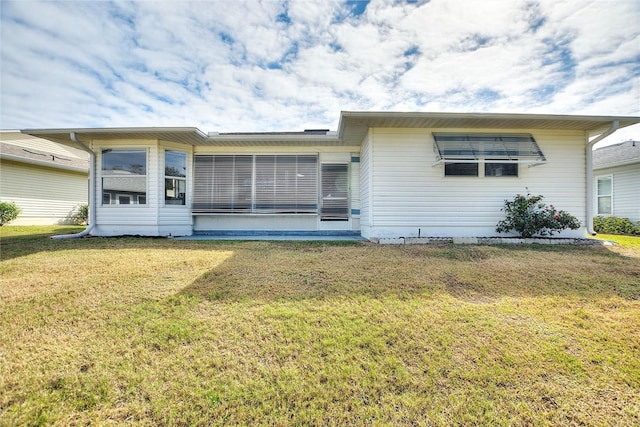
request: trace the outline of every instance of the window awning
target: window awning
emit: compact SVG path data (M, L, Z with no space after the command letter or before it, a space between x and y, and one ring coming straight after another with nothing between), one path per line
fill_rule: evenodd
M545 163L546 159L532 135L528 134L486 134L434 133L434 151L436 155L436 161L434 165L447 162L464 163L477 163L481 161L489 161L493 163L523 163L533 166Z

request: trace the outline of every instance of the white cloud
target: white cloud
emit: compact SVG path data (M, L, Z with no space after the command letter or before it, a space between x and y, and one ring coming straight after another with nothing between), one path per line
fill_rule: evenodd
M390 0L375 0L355 5L336 0L242 1L215 0L194 2L171 1L111 2L2 2L1 31L1 128L89 126L197 126L204 130L235 131L283 130L336 126L341 109L359 110L482 111L617 115L640 115L640 4L635 0L544 0L510 1L435 0L413 3Z

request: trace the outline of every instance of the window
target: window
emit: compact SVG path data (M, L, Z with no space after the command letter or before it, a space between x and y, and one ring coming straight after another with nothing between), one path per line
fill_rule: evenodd
M445 176L478 176L478 163L445 163Z
M195 157L194 182L194 197L193 210L197 213L253 213L258 214L281 213L317 213L317 155L199 155Z
M186 153L184 152L165 150L165 205L186 205Z
M518 177L518 163L494 163L490 160L486 160L484 166L484 177L496 177L505 176Z
M518 165L522 163L533 166L547 162L545 158L533 136L528 134L464 134L434 133L434 151L436 155L436 164L445 163L445 176L478 176L481 171L485 177L518 177Z
M102 151L102 181L103 205L125 205L146 204L147 181L146 174L146 150L112 150L108 149Z
M613 213L612 206L612 176L606 176L602 177L597 177L597 213L600 215L610 215Z

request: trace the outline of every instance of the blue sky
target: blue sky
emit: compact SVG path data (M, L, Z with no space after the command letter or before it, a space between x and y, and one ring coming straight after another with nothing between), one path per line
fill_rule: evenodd
M323 128L336 129L340 110L366 110L640 115L640 2L636 0L382 0L360 1L310 0L138 1L1 1L1 129L68 127L163 126L195 126L204 131L266 131ZM614 134L614 139L640 138L640 128Z

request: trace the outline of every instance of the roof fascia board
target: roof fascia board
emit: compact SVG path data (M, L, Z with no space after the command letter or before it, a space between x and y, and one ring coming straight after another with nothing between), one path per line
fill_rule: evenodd
M633 165L633 164L640 163L640 158L635 158L633 159L627 159L622 161L604 164L603 164L596 166L594 165L593 169L596 170L606 169L614 167Z
M359 120L365 122L369 120L382 119L418 119L481 120L530 121L536 121L542 123L546 121L565 121L583 122L591 126L585 126L583 130L588 130L592 132L602 132L607 129L612 121L620 121L620 128L640 123L640 117L630 116L601 116L579 115L539 114L507 113L462 113L440 112L394 112L372 111L342 111L338 131L339 136L343 135L348 121Z
M373 111L342 111L342 117L363 119L370 118L443 118L450 119L454 118L467 119L493 119L534 120L569 120L591 122L595 121L603 123L603 126L614 120L632 120L640 123L640 117L630 116L603 116L581 115L543 114L511 113L464 113L442 112L395 112Z
M340 142L340 139L335 135L275 135L271 134L267 135L253 134L233 134L229 135L212 135L208 136L208 142L241 142L245 141L250 143L253 142L294 142L298 141L303 142L311 142L334 143Z

